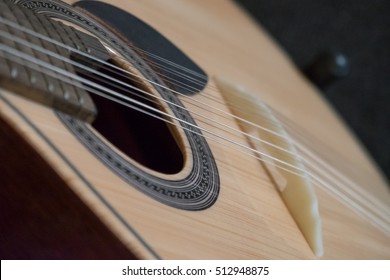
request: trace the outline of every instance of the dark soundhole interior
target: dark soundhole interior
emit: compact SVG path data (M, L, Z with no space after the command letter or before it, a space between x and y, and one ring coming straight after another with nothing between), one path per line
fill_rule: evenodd
M101 134L115 146L124 153L141 164L153 170L167 174L174 174L179 172L183 168L184 162L183 155L174 135L175 127L163 121L139 111L127 107L103 97L97 95L90 91L90 94L94 101L97 107L98 115L92 126ZM77 71L79 75L102 86L106 87L116 92L143 103L149 107L160 109L158 106L158 99L152 97L141 91L141 85L130 76L125 77L121 72L105 65L97 71L124 82L126 85L130 85L137 89L131 89L122 84L101 78L98 74L86 73L83 71ZM139 105L135 105L130 102L126 102L155 116L166 119L163 115L144 108Z

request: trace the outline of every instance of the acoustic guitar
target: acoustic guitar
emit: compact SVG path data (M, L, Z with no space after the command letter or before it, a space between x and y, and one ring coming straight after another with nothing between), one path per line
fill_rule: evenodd
M314 86L306 81L272 39L233 2L219 0L213 1L118 1L1 0L0 5L0 224L0 258L89 259L390 259L390 194L387 182L360 144Z

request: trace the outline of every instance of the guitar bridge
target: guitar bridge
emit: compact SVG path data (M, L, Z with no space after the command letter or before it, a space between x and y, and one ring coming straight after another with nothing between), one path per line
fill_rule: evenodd
M323 251L322 228L320 214L318 208L318 201L310 178L298 154L294 144L282 125L274 115L271 109L258 97L249 93L241 87L236 85L231 84L217 77L216 83L228 104L231 104L230 109L237 118L240 126L247 137L250 144L257 153L255 155L264 165L273 181L277 187L283 200L312 250L318 256L323 256ZM242 111L238 108L246 108Z

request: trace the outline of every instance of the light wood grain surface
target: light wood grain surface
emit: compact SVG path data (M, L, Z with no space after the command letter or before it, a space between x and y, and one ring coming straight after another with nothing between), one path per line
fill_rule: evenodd
M71 135L51 110L3 91L2 95L30 120L61 152L116 210L161 258L176 259L310 259L315 257L284 204L279 194L262 165L253 158L213 141L208 141L217 162L221 180L221 191L217 202L208 210L192 212L178 210L159 203L130 187L102 164ZM179 0L161 1L113 1L111 3L136 15L156 28L201 66L211 77L217 75L244 86L251 92L258 95L275 110L294 122L310 140L309 147L340 172L350 177L379 202L385 214L389 215L390 195L386 182L360 145L314 87L304 80L285 55L266 33L235 5L227 1L183 1ZM323 188L316 188L323 224L325 259L342 258L390 258L390 236L360 215L346 202ZM34 146L68 183L70 187L119 238L132 251L141 258L154 258L145 245L117 219L64 161L31 126L3 101L0 105L0 115ZM207 102L207 96L222 98L211 80L204 92L196 96L197 101ZM236 129L240 128L232 118L222 120L220 116L211 113L206 117L217 122L224 122ZM200 109L182 97L185 106L196 112ZM247 140L242 134L233 139L246 146ZM225 103L212 104L222 110L229 110ZM214 129L208 124L197 122L202 128ZM190 150L185 147L184 152L190 154Z

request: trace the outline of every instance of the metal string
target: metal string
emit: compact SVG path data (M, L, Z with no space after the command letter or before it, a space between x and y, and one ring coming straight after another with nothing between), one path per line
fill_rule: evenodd
M311 177L314 177L309 175L311 174L307 174ZM165 121L166 121L166 119L162 119ZM257 158L260 160L261 160L263 159ZM257 151L253 151L251 152L255 152ZM303 171L305 170L301 170L299 171ZM299 177L299 174L295 174L298 175ZM247 148L249 148L248 146ZM138 105L139 105L139 104L138 103ZM161 112L160 111L160 113L161 113ZM263 161L264 161L265 160L263 160ZM287 171L287 170L286 169L286 171Z

